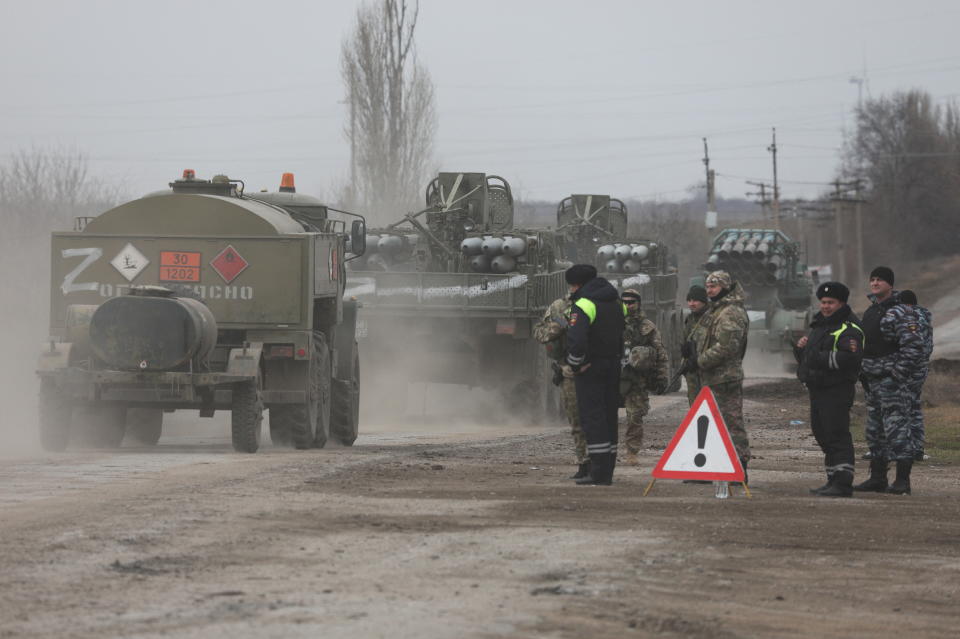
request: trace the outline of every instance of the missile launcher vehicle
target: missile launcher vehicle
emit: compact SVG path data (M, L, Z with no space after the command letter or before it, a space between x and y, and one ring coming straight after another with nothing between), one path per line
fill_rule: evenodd
M222 176L202 181L189 169L170 188L121 205L92 218L78 218L75 231L52 234L50 340L42 348L37 367L40 378L40 440L46 450L60 450L81 439L98 446L118 446L125 435L147 445L156 444L162 433L163 413L194 408L204 418L219 410L231 411L231 438L235 450L251 453L259 449L263 411L268 408L271 439L300 448L322 447L330 437L348 446L358 437L359 375L355 302L344 301L346 243L361 254L366 233L362 217L348 224L328 217L328 210L317 199L296 193L291 174L286 174L279 192L244 195L243 182Z
M789 368L795 366L791 345L805 334L812 318L812 300L813 286L802 260L800 243L792 240L781 231L772 229L725 229L714 238L711 250L703 267L705 274L717 270L725 270L742 285L746 296L745 306L751 321L747 348L780 356L785 366Z
M383 228L367 230L367 256L350 261L346 296L356 298L361 306L361 351L371 370L382 370L385 363L401 367L403 381L449 383L497 390L505 396L504 413L522 411L556 414L557 401L542 346L532 338L532 327L552 301L567 293L555 232L547 230L514 228L513 199L509 183L501 177L479 173L449 173L441 173L426 187L425 208ZM389 381L395 386L400 376L392 375Z
M566 263L590 263L596 266L600 275L611 281L620 290L634 288L640 291L644 314L657 325L669 356L671 370L677 370L681 364L680 345L682 338L682 315L677 305L678 275L675 261L664 244L649 239L629 238L627 230L628 213L626 206L621 200L605 195L576 194L561 200L557 210L557 231L560 236L561 254ZM674 391L679 389L679 377L675 387L667 390Z

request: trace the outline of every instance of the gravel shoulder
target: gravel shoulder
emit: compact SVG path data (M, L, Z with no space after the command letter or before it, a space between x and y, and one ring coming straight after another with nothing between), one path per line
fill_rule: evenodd
M254 456L232 455L227 444L214 441L195 446L163 445L155 451L93 452L0 461L0 637L248 637L474 637L691 636L695 637L887 635L895 627L923 637L954 637L960 618L960 513L958 467L928 462L916 468L913 497L871 495L844 501L808 497L806 488L821 483L821 459L806 425L790 426L790 420L807 420L805 394L790 380L760 380L747 388L745 409L757 459L750 464L752 498L714 499L711 487L660 480L648 497L640 496L651 470L686 410L680 395L657 399L647 421L647 449L638 468L620 468L613 488L573 486L568 436L561 426L521 424L444 430L442 420L411 422L362 436L355 448L314 451L266 450Z

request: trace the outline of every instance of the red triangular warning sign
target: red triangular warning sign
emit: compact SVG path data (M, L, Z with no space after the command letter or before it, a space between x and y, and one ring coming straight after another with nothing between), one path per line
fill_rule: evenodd
M653 478L734 481L743 481L745 474L712 392L706 385L697 396L681 424L652 472Z

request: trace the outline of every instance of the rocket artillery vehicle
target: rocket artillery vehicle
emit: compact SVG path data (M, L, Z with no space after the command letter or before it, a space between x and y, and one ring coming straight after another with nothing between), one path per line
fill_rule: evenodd
M717 270L725 270L742 285L746 296L745 304L750 320L749 347L781 355L784 364L789 367L796 365L791 346L805 334L812 317L812 301L813 285L801 260L801 246L781 231L772 229L724 229L714 239L710 253L703 267L707 273Z
M568 292L553 231L514 228L513 196L508 182L501 177L479 173L444 172L430 182L425 193L426 208L384 228L367 231L367 257L351 261L346 295L359 299L363 352L379 370L385 361L401 366L403 380L436 383L450 383L498 390L506 396L511 411L531 409L538 414L556 412L555 390L548 380L549 367L541 345L532 338L532 327L549 304Z
M627 230L628 213L626 206L621 200L605 195L588 195L581 194L568 197L561 201L557 210L557 231L561 238L561 254L568 263L593 263L601 275L612 282L619 290L634 288L640 291L644 314L656 324L668 353L671 370L678 369L681 361L680 344L682 337L682 316L677 306L678 275L675 261L664 244L647 239L629 238ZM673 391L679 389L679 378L674 388L667 389Z
M211 417L215 410L231 410L231 436L234 449L252 454L260 446L263 410L269 409L271 438L298 448L322 447L330 437L348 446L358 437L359 369L356 339L356 303L343 301L346 222L328 218L328 211L317 199L296 193L291 174L285 174L280 192L244 195L243 182L222 176L202 181L189 169L170 188L121 205L92 218L78 218L76 230L52 235L50 339L39 354L41 443L47 450L61 450L80 435L98 446L118 446L126 433L146 445L156 444L162 433L163 414L178 409L198 409L201 417ZM360 218L350 224L351 249L362 254L366 223Z

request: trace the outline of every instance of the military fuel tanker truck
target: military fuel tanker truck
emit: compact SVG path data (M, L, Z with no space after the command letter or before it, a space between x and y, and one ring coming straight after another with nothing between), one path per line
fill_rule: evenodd
M79 219L75 231L52 235L50 337L39 356L41 442L47 450L61 450L81 436L100 446L118 446L126 434L149 446L161 436L164 413L180 409L198 409L201 417L211 417L216 410L230 410L232 446L238 451L253 453L259 448L263 409L269 409L269 429L274 442L291 443L297 448L322 447L329 437L350 446L358 433L359 367L355 336L356 303L343 301L345 246L349 238L353 252L362 254L366 230L362 217L351 222L329 219L327 210L317 199L296 193L291 174L286 174L279 192L244 195L243 182L220 176L204 181L189 170L169 188L113 208L95 217Z
M725 270L742 285L746 296L745 306L750 317L749 348L781 356L785 367L796 366L791 345L806 333L812 317L812 284L802 260L800 243L792 240L781 231L770 229L724 229L714 239L710 253L703 267L705 272Z
M440 173L426 188L426 208L388 226L367 231L367 256L351 262L346 294L360 300L362 352L378 370L388 365L400 369L390 380L406 389L406 381L459 384L497 390L505 395L504 412L529 409L553 411L556 404L543 349L532 337L532 328L551 301L567 293L555 235L553 231L515 228L513 199L509 183L501 177L479 173Z
M605 195L575 194L561 201L557 210L557 231L560 236L561 255L568 263L593 263L602 275L620 289L633 288L640 290L643 310L647 317L657 325L668 353L671 370L680 366L680 341L682 337L682 318L677 306L678 275L675 263L666 246L650 239L629 238L627 228L628 214L626 206L621 200ZM674 391L679 388L679 377L675 387L668 390Z

